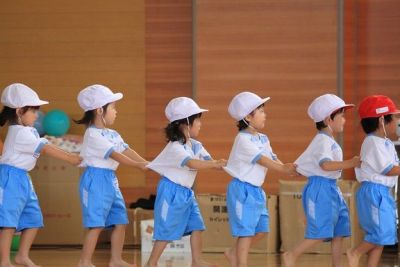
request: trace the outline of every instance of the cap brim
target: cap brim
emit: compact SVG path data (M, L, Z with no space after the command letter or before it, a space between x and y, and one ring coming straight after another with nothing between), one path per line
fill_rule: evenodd
M270 97L265 97L267 98L263 98L261 104L262 104L270 100L272 98Z
M36 101L35 101L26 105L27 106L40 106L45 105L50 103L48 101L38 100Z
M110 102L114 102L122 99L123 98L123 94L121 93L115 93L111 99L113 100Z

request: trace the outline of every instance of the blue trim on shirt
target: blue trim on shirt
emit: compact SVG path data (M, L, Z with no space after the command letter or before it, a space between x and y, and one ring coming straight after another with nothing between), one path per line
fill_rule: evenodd
M181 163L181 167L184 167L187 163L188 161L192 159L190 156L187 156Z
M251 162L252 164L256 164L258 160L262 157L262 152L261 152L255 156Z
M35 148L34 155L40 155L41 150L43 149L44 145L48 144L49 143L45 141L41 141L43 142L40 142L36 149Z
M324 162L331 161L333 160L329 158L324 158L319 161L319 166L321 166Z
M212 160L211 156L205 156L204 155L203 160Z
M104 158L104 159L108 159L115 150L114 147L112 147L105 153Z
M382 172L382 173L380 174L385 175L389 172L391 171L391 169L395 166L393 164L389 164Z

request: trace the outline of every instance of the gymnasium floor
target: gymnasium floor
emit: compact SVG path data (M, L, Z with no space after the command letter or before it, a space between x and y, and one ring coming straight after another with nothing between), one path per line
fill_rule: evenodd
M43 267L72 267L76 266L80 253L80 248L34 248L31 252L31 257L35 262ZM250 254L249 267L273 267L284 266L281 262L279 254ZM302 256L299 260L297 267L330 267L330 255L325 255L307 254ZM171 254L164 255L158 267L183 267L190 266L190 254ZM128 249L124 251L124 259L129 262L136 262L139 267L144 265L145 258L149 256L145 254L143 256L138 249ZM398 254L391 252L383 255L380 267L395 267L400 266ZM109 259L109 249L98 249L95 254L94 263L97 267L106 267ZM204 257L207 261L218 264L221 267L229 267L222 253L205 253ZM343 267L348 266L343 255ZM365 257L361 262L360 267L365 266Z

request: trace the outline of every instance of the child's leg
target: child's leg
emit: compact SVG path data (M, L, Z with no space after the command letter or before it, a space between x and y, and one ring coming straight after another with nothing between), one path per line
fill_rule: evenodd
M38 228L29 228L24 230L23 229L21 236L19 249L17 254L15 258L15 262L16 264L25 266L30 267L34 267L39 265L34 264L30 258L29 259L29 254L31 246L38 231Z
M15 230L15 228L4 228L1 230L0 237L0 267L9 267L13 266L10 261L10 252L12 240Z
M154 243L152 251L150 256L145 266L146 267L156 267L158 263L158 261L160 257L168 243L169 242L165 241L156 240Z
M359 246L353 249L348 249L346 253L347 255L349 267L357 267L359 262L360 257L364 254L367 253L376 247L378 246L364 241L359 245Z
M125 235L125 231L126 225L115 225L115 226L112 232L111 239L111 257L109 266L112 267L136 267L136 264L130 264L122 260L122 252L124 243Z
M249 250L251 245L252 237L239 237L237 240L236 246L237 264L238 267L247 267Z
M296 261L298 257L302 254L308 249L317 244L322 242L322 239L305 239L293 249L284 253L283 256L283 260L284 262L286 267L294 267Z
M332 255L332 266L335 267L341 267L342 265L342 247L343 237L336 237L332 239L331 247Z
M237 256L236 247L237 239L234 247L227 249L224 253L224 254L228 261L230 265L230 267L237 267ZM257 233L256 235L252 237L251 242L251 246L252 246L262 239L262 238L268 234L269 233Z
M368 254L368 258L367 267L377 267L379 263L383 249L383 246L377 246L371 250L370 251Z
M193 231L190 238L192 257L192 267L205 267L218 266L203 261L202 258L202 244L201 231Z
M92 263L92 257L95 250L98 238L103 228L90 228L86 234L85 237L83 245L81 257L79 263L78 267L95 267Z

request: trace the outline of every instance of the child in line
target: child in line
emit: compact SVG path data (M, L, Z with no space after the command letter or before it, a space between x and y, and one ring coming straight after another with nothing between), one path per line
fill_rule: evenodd
M128 220L125 202L121 193L115 171L120 163L144 170L148 162L128 146L117 131L107 128L113 124L116 118L116 101L122 99L122 93L114 93L108 88L102 85L91 85L82 90L78 96L79 105L85 112L83 118L75 123L87 125L80 155L83 159L82 166L86 167L80 181L80 197L83 216L83 224L88 230L85 236L79 267L93 267L92 258L99 235L103 229L113 227L111 238L111 252L110 267L123 267L134 266L122 260L122 251L124 242L126 225Z
M1 97L1 101L4 106L0 114L0 126L8 125L8 130L0 160L0 226L1 230L0 237L0 267L12 267L10 260L10 249L13 236L15 232L22 232L19 249L15 259L15 264L31 267L36 267L37 265L33 263L29 256L30 249L39 228L43 227L43 218L36 193L30 178L28 172L33 169L39 156L45 154L68 162L74 165L78 165L81 161L80 157L75 154L68 153L51 144L44 138L40 138L37 130L33 127L34 123L38 116L37 112L41 106L49 102L40 100L38 95L30 88L23 84L15 83L6 87L3 92Z
M268 169L272 169L288 175L297 175L294 163L283 164L274 153L271 147L269 139L266 135L259 133L265 126L266 115L264 109L264 103L270 99L269 97L262 99L254 93L248 92L242 92L234 97L228 108L229 114L237 121L237 125L239 132L236 137L231 151L227 165L224 169L233 177L232 181L229 183L227 191L227 204L229 220L232 235L237 238L235 246L224 253L231 267L242 267L247 266L249 249L254 244L260 240L265 234L269 232L269 216L266 204L266 196L261 186L264 182L266 174Z
M207 169L220 169L226 164L226 160L212 160L210 155L199 141L195 140L199 134L202 114L209 110L201 109L192 99L185 97L179 97L171 100L166 107L165 113L169 123L165 129L166 138L168 143L164 149L147 167L159 173L162 177L158 185L154 214L154 234L153 238L155 242L149 259L145 266L150 267L157 266L158 261L168 242L181 239L184 235L191 235L190 239L192 256L192 267L204 267L212 265L203 261L201 257L201 232L205 230L205 226L192 187L198 170Z
M341 147L335 140L335 136L343 131L345 121L344 114L345 110L355 107L351 104L347 104L340 98L332 94L326 94L316 98L311 104L308 109L308 114L315 123L318 132L306 149L295 162L297 165L297 171L308 178L308 182L304 188L302 197L304 210L307 220L305 238L303 241L291 250L283 254L283 259L286 267L294 267L298 257L311 247L326 240L331 240L332 244L332 266L337 267L341 266L342 244L343 238L351 235L349 215L348 208L340 190L336 183L341 176L342 170L352 168L359 166L360 162L358 155L348 160L343 160L343 153Z
M397 126L400 112L390 98L382 95L373 95L365 98L361 103L358 110L360 115L362 128L367 135L364 140L361 149L361 167L356 169L356 178L361 184L356 194L356 198L357 210L360 224L365 233L364 241L355 248L347 251L348 262L350 267L357 267L359 262L360 257L364 254L368 254L368 258L367 267L373 267L378 266L381 255L384 245L394 245L397 241L396 218L396 205L393 197L390 191L396 185L398 177L400 173L399 160L394 145L388 137L395 139Z

